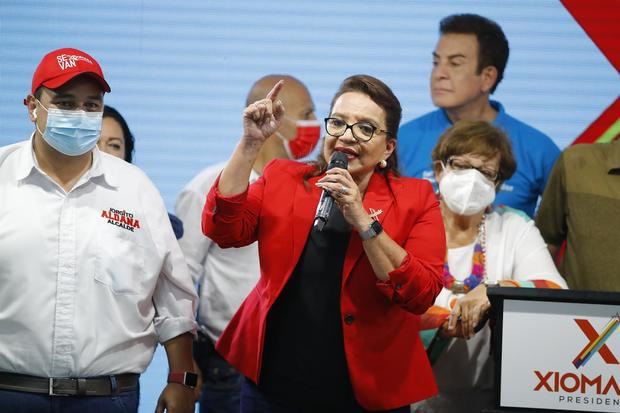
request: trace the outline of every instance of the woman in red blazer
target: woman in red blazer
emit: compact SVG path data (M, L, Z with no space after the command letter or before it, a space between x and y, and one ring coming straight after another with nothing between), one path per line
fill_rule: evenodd
M241 412L355 412L376 411L409 412L409 404L436 394L436 387L418 332L419 316L430 306L441 289L441 273L445 251L445 236L437 200L428 181L399 177L395 148L402 107L388 86L374 77L359 75L344 80L332 102L322 152L317 161L310 163L277 160L268 165L260 179L248 187L249 172L263 143L278 127L285 111L277 96L283 85L280 81L265 98L246 107L243 117L244 133L229 162L208 195L202 218L203 232L222 247L240 247L258 240L262 276L218 341L217 350L246 376L241 392ZM324 228L313 224L317 205L324 190L336 201ZM348 160L348 168L336 167L327 170L326 160L341 151Z

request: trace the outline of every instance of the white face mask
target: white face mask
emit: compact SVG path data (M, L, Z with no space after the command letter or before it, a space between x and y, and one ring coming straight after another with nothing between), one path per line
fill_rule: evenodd
M482 211L495 200L495 184L475 169L459 170L449 170L445 168L439 184L439 189L442 199L450 210L456 214L466 216L474 215Z

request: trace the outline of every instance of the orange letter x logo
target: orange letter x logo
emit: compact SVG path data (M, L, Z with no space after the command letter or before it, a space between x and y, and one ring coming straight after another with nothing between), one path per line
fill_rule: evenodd
M575 319L575 321L582 331L590 341L582 350L572 363L578 368L586 364L593 355L598 352L603 359L608 364L620 364L605 342L618 327L620 323L620 317L613 317L599 335L589 321L582 319Z

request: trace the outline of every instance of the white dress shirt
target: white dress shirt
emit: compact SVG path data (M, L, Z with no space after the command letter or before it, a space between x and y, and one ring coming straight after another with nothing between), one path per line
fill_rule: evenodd
M191 275L199 289L199 300L198 321L205 333L215 342L245 298L258 281L260 272L257 242L244 247L222 249L202 233L201 225L202 213L208 192L226 163L220 163L205 169L190 181L180 194L176 202L175 213L184 223L184 236L178 241L185 256ZM250 183L254 182L259 175L253 170L250 177Z
M143 172L133 165L94 149L92 166L68 193L39 168L32 147L32 139L0 148L0 371L47 377L86 377L144 371L152 358L157 341L164 342L181 334L195 329L194 313L195 295L185 262L175 238L160 194Z

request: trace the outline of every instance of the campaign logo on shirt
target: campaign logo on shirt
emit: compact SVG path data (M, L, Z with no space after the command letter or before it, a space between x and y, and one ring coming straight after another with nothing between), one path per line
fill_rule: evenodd
M514 190L514 186L506 183L505 181L504 184L503 182L500 188L500 191L505 192L513 192Z
M132 232L136 229L140 229L140 224L138 219L135 219L133 214L127 211L123 210L118 210L113 208L109 208L109 210L103 210L101 216L103 218L107 219L107 223L120 227Z

